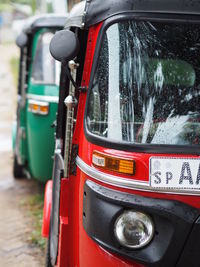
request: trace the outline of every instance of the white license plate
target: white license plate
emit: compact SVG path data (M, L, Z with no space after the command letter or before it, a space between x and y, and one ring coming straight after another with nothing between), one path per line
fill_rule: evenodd
M159 157L152 157L149 164L150 180L150 184L153 188L184 189L200 189L200 159L192 158L177 158L173 157L169 158Z

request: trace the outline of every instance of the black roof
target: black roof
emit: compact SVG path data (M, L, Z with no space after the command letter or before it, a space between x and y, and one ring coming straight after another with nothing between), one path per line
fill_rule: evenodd
M43 28L63 28L66 20L67 18L67 14L66 16L55 14L47 14L43 15L30 17L29 20L28 18L23 29L24 32L30 34L36 30L36 29Z
M173 14L193 14L200 15L200 0L87 0L75 5L73 9L72 9L66 22L66 27L75 26L75 27L86 28L106 19L114 15L126 13L131 12L158 13Z

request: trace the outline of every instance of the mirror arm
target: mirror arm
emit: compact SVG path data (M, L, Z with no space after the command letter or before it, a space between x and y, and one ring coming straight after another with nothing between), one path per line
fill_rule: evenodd
M79 87L74 80L69 70L68 66L66 66L66 73L69 79L72 83L75 89L78 90L79 90Z
M66 74L68 78L72 83L75 89L76 90L82 92L86 92L88 88L86 87L81 87L81 86L79 87L74 80L72 76L68 67L68 63L67 62L63 62L64 68L65 66Z

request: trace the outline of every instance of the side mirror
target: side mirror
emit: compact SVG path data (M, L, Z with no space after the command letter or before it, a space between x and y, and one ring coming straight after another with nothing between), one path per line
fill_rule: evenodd
M28 38L26 34L22 32L17 38L16 41L16 45L20 48L22 49L23 48L27 45L28 41Z
M68 30L63 30L59 31L55 34L50 43L50 52L53 57L57 60L62 62L63 61L67 61L67 62L73 59L78 54L80 47L79 42L75 34L72 32Z

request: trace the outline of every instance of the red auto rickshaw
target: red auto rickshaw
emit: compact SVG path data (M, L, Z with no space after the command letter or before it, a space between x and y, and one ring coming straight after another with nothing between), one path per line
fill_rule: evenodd
M56 136L53 177L46 187L44 210L43 233L48 239L47 259L46 266L73 267L128 267L132 266L179 267L200 267L199 251L200 243L200 89L200 2L185 0L126 0L88 0L75 6L68 17L64 30L57 32L51 41L50 50L54 58L62 62L60 89Z

